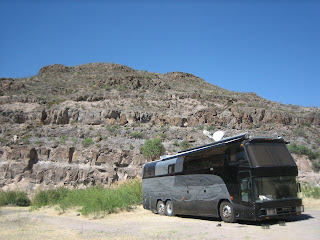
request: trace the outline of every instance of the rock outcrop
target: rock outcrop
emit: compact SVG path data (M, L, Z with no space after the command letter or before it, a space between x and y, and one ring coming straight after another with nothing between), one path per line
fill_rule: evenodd
M253 93L241 93L231 92L210 84L192 74L177 72L162 74L139 71L119 64L95 63L72 67L68 67L58 64L43 67L36 76L18 79L0 78L0 187L4 189L9 188L20 187L31 192L40 187L68 186L83 187L98 184L109 184L119 180L139 176L142 165L148 161L139 153L145 139L159 137L161 138L168 154L181 150L180 142L187 141L193 146L209 143L209 139L201 133L203 129L226 131L229 136L247 131L254 134L280 135L292 142L307 146L315 151L319 151L320 135L320 108L292 106L273 102L261 98ZM311 160L297 157L302 179L320 182L312 168L305 169L306 164L301 165L300 162L311 164ZM307 178L313 174L315 177Z

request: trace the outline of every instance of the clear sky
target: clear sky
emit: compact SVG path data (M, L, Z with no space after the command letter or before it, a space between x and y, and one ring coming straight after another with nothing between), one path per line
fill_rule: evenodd
M138 70L162 73L178 71L191 73L225 89L242 92L254 92L260 96L280 103L320 107L320 1L312 0L237 0L230 1L198 0L125 0L0 0L0 77L9 77L16 78L36 75L42 66L59 63L68 66L73 66L93 62L109 62L123 64Z

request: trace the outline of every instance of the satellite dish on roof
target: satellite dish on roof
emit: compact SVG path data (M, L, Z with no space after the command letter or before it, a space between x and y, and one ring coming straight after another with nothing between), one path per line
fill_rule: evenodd
M222 139L225 133L224 131L218 131L214 133L212 137L216 142Z
M203 134L212 139L215 141L218 141L222 139L224 135L224 132L222 131L217 131L213 134L211 135L209 131L205 130L203 130Z
M208 137L211 138L213 138L213 134L212 136L209 131L205 130L203 130L203 134Z

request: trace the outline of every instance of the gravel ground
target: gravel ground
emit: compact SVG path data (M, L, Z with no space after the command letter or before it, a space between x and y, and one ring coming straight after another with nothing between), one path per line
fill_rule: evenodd
M130 212L124 212L108 215L103 218L85 218L75 211L71 211L61 214L53 208L43 208L40 210L30 212L28 208L14 207L2 207L0 215L0 239L5 240L9 240L22 239L24 240L47 239L156 239L257 239L261 240L268 239L301 239L305 240L310 239L319 239L320 233L320 201L312 201L308 200L304 202L305 206L305 213L289 221L274 221L253 223L251 222L243 222L228 224L216 219L184 217L172 217L160 216L144 209L141 206Z

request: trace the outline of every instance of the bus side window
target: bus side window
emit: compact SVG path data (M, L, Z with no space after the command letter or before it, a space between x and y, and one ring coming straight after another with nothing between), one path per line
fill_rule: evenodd
M156 163L151 163L147 165L145 165L144 170L143 178L144 177L154 177L155 175L155 167Z
M172 165L168 165L168 173L174 173L175 171L175 166L173 163Z

